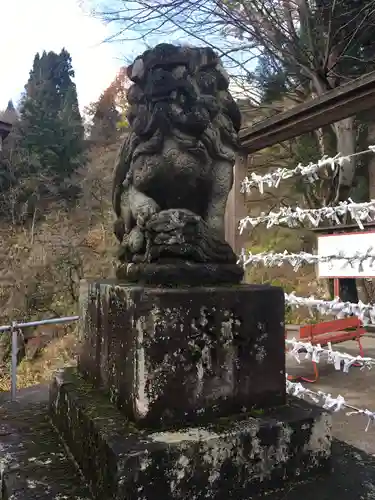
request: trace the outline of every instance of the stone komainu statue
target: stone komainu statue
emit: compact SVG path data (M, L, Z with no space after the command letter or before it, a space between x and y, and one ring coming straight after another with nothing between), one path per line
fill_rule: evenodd
M217 55L209 48L195 48L161 44L136 58L127 71L133 84L128 91L129 110L128 115L130 130L119 151L114 171L112 203L116 218L114 232L120 243L118 277L132 281L159 282L238 282L242 277L242 271L236 264L236 257L224 238L224 217L227 198L233 183L233 166L238 145L238 134L241 123L240 111L228 90L229 79Z

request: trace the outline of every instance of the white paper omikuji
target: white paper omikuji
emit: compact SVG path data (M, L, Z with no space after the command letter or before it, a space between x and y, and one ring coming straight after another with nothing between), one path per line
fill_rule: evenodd
M296 296L294 292L290 294L285 293L285 302L289 305L297 308L300 307L307 307L310 311L317 310L320 314L331 315L341 318L348 316L354 315L360 318L364 325L372 323L375 323L375 305L369 304L365 304L360 301L358 303L342 302L337 298L331 301L319 299L315 299L314 297L308 297L310 298Z
M311 399L316 403L322 403L323 408L332 410L336 412L342 410L346 405L345 399L340 395L334 398L329 394L325 394L324 392L320 391L316 392L306 388L300 383L297 383L286 380L286 389L287 393L296 397L303 398L303 396L307 396Z
M281 181L297 175L306 176L309 181L312 182L316 181L318 177L316 172L325 167L330 167L333 172L336 168L337 164L337 160L343 158L339 153L334 157L324 157L316 163L311 163L305 166L299 164L293 169L279 168L272 172L263 175L259 175L255 173L251 173L250 178L246 177L242 183L241 190L242 193L247 192L251 192L251 188L257 188L262 195L264 191L264 184L268 187L278 187Z
M266 252L254 254L250 251L243 249L237 262L245 267L249 265L257 265L261 264L267 267L280 267L285 264L290 264L294 271L298 271L302 265L311 265L319 263L329 263L333 261L341 260L344 268L347 263L355 270L363 271L363 263L366 262L370 267L374 265L375 261L375 249L369 248L365 253L358 251L348 255L344 252L339 252L334 255L324 256L320 256L305 252L295 253L290 253L285 250L283 253Z
M371 423L375 422L375 412L373 412L367 409L363 410L362 409L359 409L346 413L347 416L363 414L364 415L368 418L368 422L366 427L365 430L367 432L371 424Z
M315 392L305 387L300 383L294 382L288 380L288 374L286 374L286 390L287 394L303 399L307 397L315 403L320 404L323 408L331 410L335 412L341 411L347 408L353 410L345 414L348 415L363 415L367 417L368 421L365 430L367 432L371 423L375 421L375 412L365 409L356 408L346 402L344 397L340 395L333 398L331 394L327 394L322 391Z
M349 372L350 367L356 364L361 366L361 370L366 369L364 368L371 369L375 364L375 359L370 357L354 356L344 352L334 351L330 342L328 342L327 348L322 348L320 344L314 345L309 342L303 342L294 338L292 339L286 339L285 342L286 346L292 346L292 349L287 351L299 364L300 362L300 354L305 354L305 359L310 359L319 364L323 358L328 364L333 364L337 371Z
M277 169L272 172L261 175L255 173L251 173L250 178L246 177L242 183L241 188L241 193L251 192L252 188L257 188L261 194L263 194L265 185L270 188L278 188L281 181L298 175L306 177L307 181L312 183L319 179L318 172L323 168L329 167L334 172L338 167L350 161L352 157L371 152L375 153L375 146L371 145L367 147L369 149L348 156L344 156L339 153L333 157L324 156L316 163L311 163L305 166L298 164L294 169L280 168Z
M357 203L350 200L342 202L333 207L325 207L317 209L302 209L298 207L293 208L289 207L282 207L279 212L271 212L268 214L263 213L258 217L252 217L248 216L241 220L239 224L240 235L248 225L254 227L264 222L267 228L277 225L286 225L292 228L308 224L317 227L324 220L337 225L341 224L340 218L348 213L363 231L364 228L363 223L375 220L375 199L369 202Z

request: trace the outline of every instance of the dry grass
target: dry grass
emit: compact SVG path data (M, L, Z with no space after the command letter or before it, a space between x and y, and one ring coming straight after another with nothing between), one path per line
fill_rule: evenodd
M43 218L35 227L27 224L23 227L0 224L0 324L9 324L12 320L28 321L76 314L80 278L85 277L110 278L113 271L113 253L112 220L110 206L111 179L115 156L119 145L96 148L90 153L91 159L77 176L77 181L82 187L82 195L76 207L69 210L57 203L50 205L48 213L43 214ZM77 351L77 337L74 331L61 338L52 340L35 360L23 360L18 367L18 387L25 387L49 380L54 370L75 363ZM4 373L0 373L0 391L9 390L10 386L9 369Z
M66 366L71 366L76 364L76 358L78 350L78 345L76 332L72 331L62 338L53 340L40 354L35 360L29 361L25 359L18 365L17 380L17 384L18 388L25 388L33 385L50 381L54 372L55 371ZM10 391L10 375L9 371L0 378L0 391Z
M0 281L0 324L22 319L29 320L77 313L77 303L72 295L78 292L77 287L80 277L109 278L112 272L112 239L110 200L112 170L118 145L94 149L91 153L91 160L78 176L78 181L82 186L83 192L77 207L68 211L56 204L35 228L0 227L0 274L6 281ZM53 370L75 363L77 352L77 338L74 331L61 338L53 340L34 361L22 360L18 370L18 387L25 387L50 380ZM246 282L267 283L281 286L288 292L294 290L301 295L325 296L325 291L315 278L314 269L309 267L295 273L289 265L274 269L259 267L248 269ZM283 230L267 230L261 228L251 233L249 245L253 252L290 250L295 251L301 250L301 236L298 231ZM297 323L311 321L308 312L300 310L293 314L287 313L287 323ZM9 371L0 378L0 390L10 390ZM250 210L269 210L268 204L255 201ZM76 275L72 276L69 269L78 262L82 263Z

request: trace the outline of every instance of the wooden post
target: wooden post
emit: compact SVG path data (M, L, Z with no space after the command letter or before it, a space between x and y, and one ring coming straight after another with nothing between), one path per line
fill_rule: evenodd
M339 278L334 278L334 298L339 297L340 297L340 283Z
M242 154L237 157L234 167L234 180L232 188L228 198L225 216L225 236L226 240L231 246L235 253L239 255L246 242L247 238L245 233L240 236L238 229L239 225L239 221L247 215L247 210L245 202L245 198L246 194L240 192L241 184L247 173L247 161L248 157L246 154Z

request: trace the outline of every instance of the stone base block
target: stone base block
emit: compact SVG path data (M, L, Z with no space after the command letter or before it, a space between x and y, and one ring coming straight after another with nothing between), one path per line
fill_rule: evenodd
M109 394L112 402L129 418L147 427L158 427L209 421L213 418L249 411L256 407L264 408L285 404L285 367L284 294L282 288L256 285L237 285L229 287L181 287L177 289L139 286L114 281L94 282L84 284L81 289L82 309L81 315L82 349L78 364L80 373L92 384L105 389Z
M138 428L126 422L122 415L99 391L95 390L70 369L56 375L51 385L50 408L53 423L74 457L91 488L96 500L204 500L248 500L259 498L293 480L300 481L309 476L329 469L331 450L331 418L329 413L295 399L290 400L287 405L263 414L220 419L209 425L157 432Z
M133 263L129 264L119 264L116 269L116 275L119 280L146 285L162 285L166 287L175 287L176 282L181 286L185 285L192 286L214 286L226 284L232 285L240 283L243 278L243 269L235 263L231 264L198 264L185 262L177 264L170 263L162 264L142 264L144 263L137 264Z

